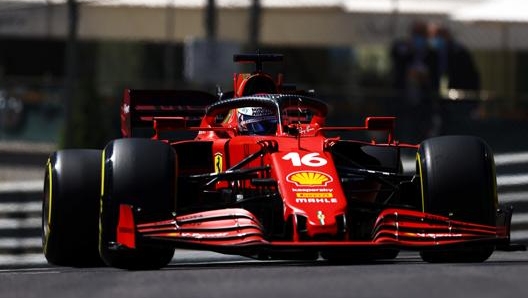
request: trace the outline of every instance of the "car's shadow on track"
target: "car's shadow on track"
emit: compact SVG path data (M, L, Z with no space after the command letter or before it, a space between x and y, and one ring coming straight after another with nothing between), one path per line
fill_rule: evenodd
M351 266L358 265L365 266L388 265L402 263L408 264L414 262L422 262L419 258L412 260L407 259L405 260L384 260L365 262L354 261L340 262L332 262L324 260L308 261L275 260L271 261L262 261L249 259L245 261L225 261L203 262L184 262L182 263L174 262L163 268L163 270L181 270L190 268L197 269L203 268L204 269L224 269L231 268L235 269L240 268L263 268L292 266L305 267L343 266Z
M169 265L161 269L162 271L181 270L196 270L256 268L273 268L296 267L327 267L350 266L372 267L379 266L403 266L407 265L418 266L440 266L463 267L471 266L474 267L489 267L528 266L528 252L515 252L513 253L501 253L495 254L488 260L482 263L458 263L430 264L422 261L418 254L410 253L405 253L392 260L381 260L366 262L332 262L321 259L313 261L269 260L264 261L234 256L218 256L178 259L175 258ZM122 270L103 266L96 266L88 268L84 268L64 267L49 265L45 263L29 264L0 264L0 273L19 272L59 272L64 273L68 272L91 271L105 271Z
M235 269L244 268L273 268L289 266L308 267L348 266L384 266L389 265L393 266L404 265L449 266L481 266L485 267L496 266L509 266L513 265L520 266L528 266L528 253L524 252L517 252L514 256L507 253L497 256L493 256L488 260L482 263L443 263L433 264L424 262L418 254L405 254L393 260L357 261L343 261L339 262L320 259L313 261L302 261L280 260L265 261L250 259L222 260L219 259L179 261L175 260L167 266L162 270L182 270L191 268L194 269L216 269L214 268L223 269L231 268Z

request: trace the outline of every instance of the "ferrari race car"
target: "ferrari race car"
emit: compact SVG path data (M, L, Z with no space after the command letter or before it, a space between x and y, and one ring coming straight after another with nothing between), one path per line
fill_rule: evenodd
M315 260L321 258L336 262L358 262L396 258L400 250L417 250L426 262L482 262L488 259L495 249L513 250L509 237L512 208L499 209L493 152L482 139L470 136L445 136L428 139L419 144L409 144L397 141L393 134L395 117L367 117L363 126L338 127L324 126L329 107L310 92L303 91L282 82L282 74L275 77L261 70L263 62L279 61L283 56L274 54L234 55L235 62L255 63L256 71L234 75L234 91L214 95L198 91L125 90L121 108L121 129L123 137L109 142L103 150L84 149L62 150L52 153L46 165L43 206L43 250L48 263L66 266L94 266L102 264L125 269L154 269L164 267L173 259L175 248L206 250L261 259ZM402 166L402 151L416 156L416 172L408 173ZM360 139L346 136L373 132L383 137Z

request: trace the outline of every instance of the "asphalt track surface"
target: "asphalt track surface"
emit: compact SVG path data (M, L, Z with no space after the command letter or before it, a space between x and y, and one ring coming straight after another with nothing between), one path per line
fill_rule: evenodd
M333 265L324 261L308 262L268 262L256 261L234 256L227 256L206 252L176 251L181 255L179 260L160 270L150 271L127 271L111 268L92 268L86 269L55 267L36 267L0 269L0 298L27 297L73 297L77 298L94 297L124 297L128 298L141 297L240 297L263 298L294 297L315 298L338 297L392 297L419 298L495 297L522 298L528 296L528 252L495 252L487 262L475 264L429 264L422 262L415 252L403 252L395 261L366 264Z

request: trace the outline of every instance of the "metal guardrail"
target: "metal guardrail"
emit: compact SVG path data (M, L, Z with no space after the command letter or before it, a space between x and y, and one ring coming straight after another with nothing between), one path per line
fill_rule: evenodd
M41 246L41 202L43 183L40 179L30 181L0 182L0 266L12 266L25 264L44 265L45 261ZM511 154L499 154L495 156L498 175L497 179L500 203L514 206L514 215L512 221L512 242L528 243L528 153L513 153ZM415 168L414 160L407 158L404 162L404 168L410 171Z

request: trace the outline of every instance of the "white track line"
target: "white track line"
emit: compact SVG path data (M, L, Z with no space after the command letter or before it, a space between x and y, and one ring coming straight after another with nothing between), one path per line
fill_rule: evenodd
M494 156L496 166L501 166L515 164L521 164L528 163L528 152L517 152L519 153L514 153L498 154ZM527 166L527 170L528 172L528 168Z
M0 238L0 249L6 249L27 248L38 248L42 247L42 239L39 237L31 237L29 238Z
M47 262L43 254L41 253L35 253L31 254L9 255L0 255L0 266L21 265L26 264L30 265L31 264L44 264Z
M528 183L528 174L516 174L512 175L503 175L497 176L497 185L500 186L510 186L523 185L527 185Z
M528 201L528 191L523 191L525 192L503 192L499 193L499 203L514 203Z
M11 229L32 228L36 228L41 226L42 222L41 216L39 215L37 216L25 218L0 218L0 225L1 229Z
M515 213L515 210L512 217L512 224L519 224L528 223L528 213Z
M30 180L28 181L18 181L4 182L0 182L0 193L5 192L3 193L12 192L39 192L43 191L43 180Z
M20 203L12 202L7 203L5 202L0 202L0 215L2 214L6 214L15 212L32 213L41 212L42 208L42 202L38 201L33 201L35 202L18 202Z

